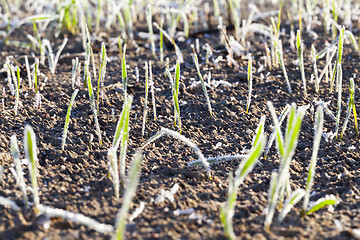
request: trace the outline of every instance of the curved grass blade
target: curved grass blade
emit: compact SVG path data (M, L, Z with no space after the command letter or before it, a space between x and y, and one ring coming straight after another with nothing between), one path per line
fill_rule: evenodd
M338 198L333 195L327 195L324 197L319 199L315 202L311 204L310 208L306 213L306 215L308 215L323 208L327 206L335 205L339 203L340 201Z

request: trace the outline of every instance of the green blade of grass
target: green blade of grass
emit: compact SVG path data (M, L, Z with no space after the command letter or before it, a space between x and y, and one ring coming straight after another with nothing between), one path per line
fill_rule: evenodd
M327 206L335 205L339 203L340 201L338 198L333 195L327 195L324 197L319 199L315 202L312 204L311 204L310 208L306 213L306 215L308 215L323 208Z
M33 200L35 212L38 213L39 211L38 207L40 203L38 187L38 175L37 164L38 160L37 158L36 141L36 137L32 127L30 125L26 125L24 131L24 148L26 157L28 161L28 166L30 175L31 183L33 190Z
M65 144L67 135L69 122L71 113L71 111L74 101L79 90L77 88L73 93L69 103L65 120L65 123L62 138L61 150L64 151Z

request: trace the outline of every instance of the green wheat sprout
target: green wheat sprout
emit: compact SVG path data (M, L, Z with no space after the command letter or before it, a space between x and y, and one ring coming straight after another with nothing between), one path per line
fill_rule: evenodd
M337 78L338 87L337 89L338 95L337 106L336 123L335 130L336 140L338 137L338 133L340 121L341 116L341 112L342 94L342 68L341 63L338 63L336 76Z
M149 64L149 77L151 89L150 89L152 97L153 113L154 117L154 121L158 120L157 119L156 103L155 98L155 83L153 78L152 69L152 63L150 59Z
M120 173L121 183L124 184L125 182L125 169L126 159L127 145L129 137L129 120L131 107L133 99L134 98L130 95L129 94L124 104L123 109L118 122L117 125L115 132L113 141L112 146L115 150L116 152L120 145L120 155L119 159Z
M198 60L197 54L196 54L193 46L192 45L193 51L193 58L198 75L199 78L201 82L202 87L207 103L210 115L211 117L213 114L212 109L209 97L207 90L206 84L204 80L203 79L202 74L201 74L199 65Z
M168 135L183 142L191 148L198 155L199 159L202 163L202 165L208 173L208 176L211 180L211 171L210 166L208 162L201 151L196 144L195 144L189 139L177 132L166 128L161 128L161 130L157 133L148 139L141 147L141 149L143 149L152 142L158 139L164 135Z
M146 8L146 16L148 27L149 34L149 38L151 43L151 48L153 57L155 57L155 44L153 31L152 24L152 9L151 4L148 4Z
M276 49L277 59L278 57L279 63L283 72L284 77L285 79L289 94L292 95L292 93L291 86L289 81L287 72L286 70L282 51L280 51L281 41L282 40L276 40L276 38L273 42Z
M294 154L297 144L303 118L305 114L307 107L299 107L297 110L295 103L292 103L290 111L288 115L287 125L286 127L285 136L282 135L279 122L275 112L275 110L271 102L268 102L268 107L271 114L276 131L277 146L281 161L278 175L276 180L272 178L272 184L275 184L275 190L274 186L270 185L269 196L267 211L265 222L265 228L267 231L270 227L277 203L279 200L280 208L282 204L281 200L283 199L284 191L289 180L289 168L292 157Z
M23 171L20 158L20 154L18 145L16 135L12 135L11 138L10 144L11 148L11 154L13 158L15 166L17 178L16 178L20 189L23 195L25 206L25 207L29 207L27 191L25 182L23 174Z
M147 111L148 99L149 83L148 78L149 80L148 66L148 62L145 61L145 97L144 108L143 117L142 132L142 136L144 136L145 130L145 126L147 119L147 115L148 109Z
M91 81L91 76L89 72L87 75L87 84L89 97L90 103L94 116L95 125L96 129L96 132L98 136L99 140L99 144L102 145L102 140L100 126L98 120L98 118L96 106L94 94Z
M225 236L229 239L235 239L236 237L233 229L232 218L233 218L236 201L239 187L245 179L248 173L252 171L253 168L257 162L265 146L266 138L263 132L265 121L264 115L261 119L258 127L256 136L254 138L254 143L252 149L243 159L235 172L235 178L232 172L229 173L229 184L227 201L225 205L220 209L220 218L223 225L224 229Z
M246 112L248 115L248 111L250 106L251 101L252 85L253 80L252 75L252 62L251 55L249 56L248 65L248 71L247 75L248 85L248 91L249 89L247 103L246 108Z
M304 216L306 212L309 202L310 195L313 184L315 173L317 161L317 157L320 144L321 138L323 131L324 117L324 113L323 106L319 105L316 112L315 125L315 130L312 155L309 166L308 175L306 183L305 193L304 198L301 215Z
M292 192L287 199L284 204L280 213L278 217L278 221L281 223L286 216L288 212L289 213L293 206L303 198L305 194L305 190L301 189L297 189L297 190Z
M30 125L26 125L24 131L24 148L26 157L28 161L28 165L32 187L34 207L36 213L40 212L39 211L39 207L38 209L40 203L38 187L38 173L37 164L38 160L37 155L36 141L36 137L32 127Z
M359 137L358 130L358 126L356 109L355 104L355 87L354 78L350 78L349 96L348 100L348 104L346 117L344 122L340 137L341 140L345 132L349 118L350 118L351 111L353 111L355 127L356 135L356 137Z
M174 125L175 127L178 126L180 134L181 132L181 119L180 115L179 96L179 90L180 70L180 63L178 60L176 63L175 75L174 80L168 69L166 69L166 71L171 83L173 97L174 111Z
M127 45L125 44L124 43L123 50L122 59L121 63L122 69L122 79L124 94L124 99L128 98L127 97L127 89L128 79L126 67L126 56L125 58L126 49Z
M335 205L339 203L340 201L338 198L333 195L327 195L324 197L319 199L315 202L311 203L310 204L308 211L307 210L306 215L308 215L323 208L327 206Z
M112 147L108 149L107 158L108 156L109 166L109 171L112 177L114 186L115 197L118 199L119 199L119 191L120 187L119 174L118 161L116 151L117 150L113 147Z
M299 63L303 85L304 93L305 97L307 96L306 83L305 73L304 68L303 49L303 44L301 40L301 34L300 30L297 30L297 35L296 42L297 52L299 60Z
M126 221L130 206L132 200L136 193L136 190L140 179L141 165L140 165L143 158L141 153L143 152L139 151L137 152L136 152L131 163L131 167L128 175L126 184L126 188L123 199L121 208L116 217L115 229L115 233L113 237L114 240L120 240L124 239Z
M77 94L79 91L77 88L73 93L69 103L65 120L65 123L62 138L61 150L64 151L67 135L69 123L70 119L71 111L73 104Z
M341 63L342 61L343 45L345 31L345 27L343 25L340 30L338 46L337 54L337 58L333 71L332 80L331 78L330 92L332 92L335 78L335 76L337 76L336 80L338 81L335 83L339 84L338 80L339 80L338 76L336 75L339 73L337 69Z
M99 74L97 85L97 109L99 112L99 105L100 105L99 101L100 89L103 85L105 83L103 83L105 76L106 72L107 60L108 58L106 52L106 48L104 43L102 43L101 48L101 62Z

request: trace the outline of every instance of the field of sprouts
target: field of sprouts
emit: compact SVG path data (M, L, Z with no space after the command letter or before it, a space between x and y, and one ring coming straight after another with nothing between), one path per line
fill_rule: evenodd
M360 239L360 163L357 113L359 109L360 23L360 5L358 1L222 0L205 1L89 0L2 0L0 8L0 239L337 239Z

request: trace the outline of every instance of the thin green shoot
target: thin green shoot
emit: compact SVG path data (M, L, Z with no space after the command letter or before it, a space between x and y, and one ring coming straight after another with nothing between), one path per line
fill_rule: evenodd
M290 84L287 73L285 66L284 60L283 59L283 55L281 51L280 52L281 44L281 40L274 40L273 42L276 49L277 57L278 57L279 63L283 72L284 77L285 79L289 94L292 95L292 92Z
M192 45L193 53L193 58L195 65L199 78L201 81L202 88L207 102L208 108L211 117L213 114L212 109L210 101L207 90L206 84L202 77L202 74L201 74L197 55L193 46Z
M109 171L112 177L114 186L115 197L118 199L119 199L119 192L120 186L118 166L118 161L117 157L116 150L114 147L110 147L108 150L107 157L108 157L109 165Z
M39 60L37 57L35 60L34 70L33 71L34 81L33 81L35 88L35 93L38 93L38 76Z
M32 83L31 74L30 67L28 59L28 56L26 55L24 56L25 62L25 66L27 74L28 79L28 83L29 89L32 89Z
M308 215L323 208L327 206L330 206L338 204L340 201L338 198L333 195L327 195L324 197L319 199L315 202L310 204L309 210L306 213L306 215Z
M338 48L337 53L337 58L336 62L334 66L333 73L331 81L330 90L330 92L332 92L334 83L335 77L338 73L337 69L341 63L342 62L343 44L344 39L345 27L343 26L340 31L339 38ZM337 79L337 84L339 84L338 79L339 81L339 77L337 75L336 81Z
M229 182L228 197L225 206L221 207L220 212L220 218L223 225L224 229L225 236L229 239L234 239L236 238L235 234L233 230L232 220L234 213L238 191L239 187L245 179L248 174L254 167L258 159L261 155L266 143L265 137L261 129L263 129L265 121L265 117L262 117L258 129L259 136L258 140L255 144L250 151L241 162L237 169L235 173L235 177L234 178L232 172L229 173Z
M127 45L125 44L124 44L123 48L122 61L121 59L122 73L122 79L124 95L124 99L128 98L127 97L127 89L128 79L126 67L126 56L125 58L126 49Z
M168 77L169 77L171 84L173 97L174 111L174 125L175 127L178 126L180 134L181 132L181 119L180 115L179 96L179 90L180 70L180 63L178 60L176 63L175 76L174 80L168 69L166 69Z
M278 130L274 129L269 138L269 140L265 149L264 158L265 160L276 136L279 136L277 135L277 131ZM285 118L289 112L290 108L290 106L288 103L284 108L280 114L280 116L278 118L278 122L280 126L285 119Z
M280 222L284 221L283 220L290 211L292 207L304 197L305 193L306 192L302 189L297 189L296 191L292 192L285 202L280 213L278 217L278 221Z
M315 80L315 86L316 86L315 88L317 93L319 93L319 89L320 79L318 74L318 70L316 60L316 50L314 44L312 44L311 47L311 58L314 72Z
M94 55L93 50L91 46L91 42L90 33L88 27L88 25L84 16L83 17L83 21L86 35L88 43L89 43L90 49L90 54L92 62L93 68L93 72L95 79L97 74L96 71L95 59Z
M144 136L145 130L145 126L147 119L147 115L148 109L147 111L148 99L149 83L148 78L149 80L148 74L149 76L148 69L148 62L145 61L145 97L144 108L143 117L142 132L142 136Z
M159 44L160 52L160 63L163 64L164 59L164 55L163 51L164 53L163 44L163 33L164 32L160 31L160 44L159 42L160 46ZM160 28L163 29L164 19L165 18L162 18L160 24Z
M119 54L119 58L122 59L122 47L123 41L120 35L118 38L118 42Z
M152 11L151 4L148 4L146 8L146 16L148 27L150 43L151 43L151 48L153 57L155 57L155 44L153 31L152 26Z
M100 30L100 21L102 6L102 1L100 0L98 0L97 5L97 10L95 22L95 33L97 33L98 34Z
M296 43L297 51L299 62L299 63L301 74L303 85L303 89L305 97L307 97L306 82L304 67L303 50L303 44L301 40L301 34L300 30L297 30L297 38Z
M278 177L277 176L275 191L270 187L274 193L269 196L268 206L267 210L268 210L265 221L265 229L269 230L278 200L281 208L284 191L284 189L288 183L289 179L289 168L291 160L296 148L303 118L305 114L307 107L299 107L297 110L295 103L292 103L290 111L288 115L287 125L286 127L285 136L283 136L281 132L280 125L276 116L275 110L271 102L267 103L270 112L272 116L274 125L277 132L277 145L279 154L281 159Z
M89 74L90 68L89 70L90 62L90 54L91 56L90 52L91 47L89 42L87 42L86 45L85 57L84 66L84 75L83 79L84 83L84 88L88 87L87 86L87 75Z
M248 112L250 105L251 101L252 85L253 80L252 73L252 63L251 54L249 55L248 66L248 71L247 75L248 85L248 95L246 109L246 114L248 114Z
M77 57L74 59L72 59L72 68L71 81L72 89L76 88L75 87L75 85L77 74L78 68L80 68L79 58Z
M33 196L33 201L35 213L39 213L39 205L40 203L38 187L38 176L37 161L38 163L36 144L36 137L32 127L30 125L26 125L24 131L24 148L26 157L28 161L28 165L30 176L32 188Z
M153 136L146 141L141 147L141 149L143 149L152 142L158 139L164 135L168 135L179 140L183 142L191 148L192 148L194 152L198 155L199 158L202 163L202 165L208 173L208 176L211 180L211 172L209 164L201 151L196 144L195 144L189 139L177 132L166 128L161 128L161 130Z
M314 137L313 146L312 156L310 162L306 184L305 192L301 215L304 216L309 203L309 200L315 174L316 167L317 161L317 157L320 144L321 138L323 131L324 116L324 112L323 107L319 105L316 112L315 125L315 133Z
M155 22L154 21L153 26L155 26L169 41L173 44L175 51L175 52L179 61L181 62L179 63L183 63L184 61L183 56L180 49L175 42L175 40L164 30Z
M342 95L342 68L341 63L338 63L337 70L336 76L337 74L338 91L337 89L338 93L337 108L336 121L335 132L336 138L337 140L341 115L341 111Z
M131 163L131 166L129 174L127 179L126 186L126 191L125 191L123 199L121 208L117 215L116 220L115 229L115 233L113 237L113 240L120 240L124 239L126 221L130 206L132 200L136 193L136 191L140 178L141 166L141 162L143 158L141 153L143 152L140 151L136 152Z
M99 101L100 89L103 85L105 83L103 83L105 76L106 72L107 60L108 58L106 52L106 48L104 43L102 43L101 50L101 62L99 74L97 85L97 109L99 112L99 107L100 103Z
M89 98L92 110L93 111L95 124L96 130L97 136L98 134L99 143L102 147L102 140L100 126L98 120L96 105L95 100L94 94L91 81L91 76L89 72L87 75L87 83Z
M153 109L154 121L158 120L157 119L156 103L155 98L155 83L153 78L152 69L152 63L153 62L149 61L149 77L151 89L152 101Z
M341 133L340 139L342 139L344 133L346 129L348 121L350 117L351 111L353 111L355 127L356 135L357 139L359 136L358 131L358 127L357 116L354 98L355 96L355 87L354 78L350 78L349 96L348 103L347 113L346 116Z
M130 94L128 96L124 104L122 112L119 121L118 121L113 141L112 146L117 152L118 147L121 143L119 160L120 172L121 184L123 185L125 182L126 157L127 149L127 145L129 137L129 122L131 106L133 98Z
M17 141L16 135L12 135L11 138L10 144L11 148L11 154L13 158L15 166L17 178L17 181L20 189L23 195L25 206L25 207L29 207L27 191L25 182L23 174L23 171L20 158L20 154Z
M77 88L73 93L71 98L69 104L67 111L63 133L62 138L61 150L64 151L65 144L68 130L69 123L70 119L71 111L75 98L79 90Z

